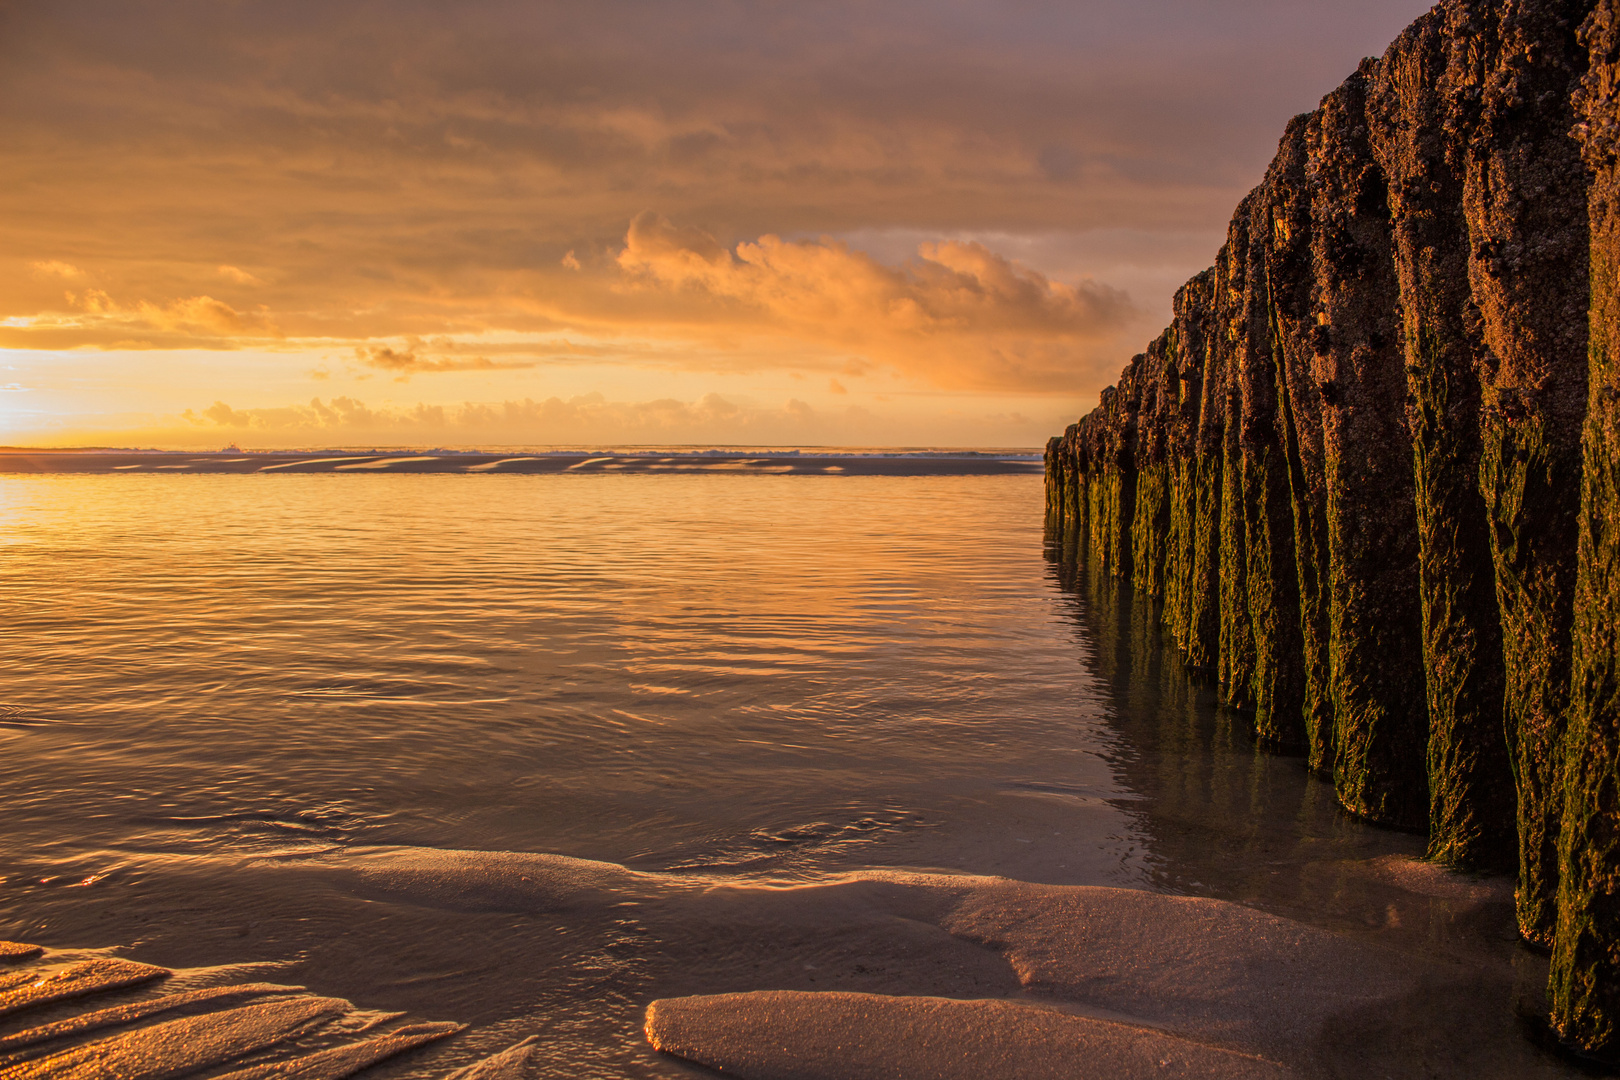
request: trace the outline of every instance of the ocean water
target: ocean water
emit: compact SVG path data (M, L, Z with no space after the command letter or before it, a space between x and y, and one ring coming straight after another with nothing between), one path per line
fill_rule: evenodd
M640 1013L654 996L774 987L968 995L1010 993L1006 972L837 897L839 883L877 867L1217 895L1348 931L1413 934L1419 948L1447 948L1473 931L1453 921L1401 926L1400 895L1355 869L1381 857L1421 853L1422 841L1348 820L1298 760L1264 755L1163 648L1152 613L1114 584L1090 581L1043 528L1040 476L599 474L539 475L0 475L0 595L7 671L0 683L0 936L64 947L110 947L165 966L253 965L254 977L299 982L368 1007L473 1024L468 1036L375 1074L433 1076L524 1036L539 1035L558 1076L676 1076L691 1070L646 1048ZM622 872L681 883L695 899L677 909L593 884ZM805 886L826 901L773 902Z
M902 840L942 859L938 829L975 829L967 807L1051 791L1091 801L1119 838L1082 854L1088 877L1132 878L1140 842L1106 799L1123 791L1097 752L1108 740L1042 556L1037 478L517 477L60 477L0 480L0 571L11 651L0 797L13 844L71 874L103 874L126 854L278 852L335 844L544 851L646 867L821 872Z

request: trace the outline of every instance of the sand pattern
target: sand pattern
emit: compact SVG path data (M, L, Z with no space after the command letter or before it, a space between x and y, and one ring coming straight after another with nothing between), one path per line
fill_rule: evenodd
M404 1023L355 1042L349 1037L400 1020L399 1015L362 1014L347 1000L309 995L301 987L254 983L206 987L118 1003L33 1024L29 1014L108 995L133 992L175 976L171 970L108 956L64 963L43 947L0 940L0 962L17 969L0 972L0 1017L16 1014L26 1027L0 1032L0 1080L165 1080L211 1070L215 1080L340 1080L393 1057L463 1031L466 1025L448 1022ZM527 1041L457 1074L480 1080L520 1077L527 1053ZM310 1051L311 1040L329 1044Z
M655 872L553 854L394 847L276 860L237 870L271 893L342 895L470 920L490 914L626 913L658 944L666 969L650 976L634 1009L649 1047L680 1061L746 1080L1047 1080L1129 1080L1148 1076L1325 1080L1372 1062L1365 1074L1399 1078L1464 1075L1486 1080L1566 1077L1563 1066L1477 1012L1478 987L1509 993L1513 960L1480 953L1464 936L1511 910L1503 882L1450 874L1414 860L1384 858L1325 867L1340 887L1362 878L1387 891L1390 918L1378 927L1312 924L1225 900L1104 887L1035 884L1007 878L899 869L867 869L813 881ZM95 1077L141 1080L196 1074L215 1080L335 1080L463 1031L462 1026L358 1009L347 1001L269 983L220 984L229 969L201 968L178 974L117 958L46 950L0 969L0 1009L30 997L0 1027L0 1080ZM447 1046L443 1055L398 1063L407 1074L457 1080L515 1080L572 1074L545 1031L512 1046ZM81 998L44 1001L42 987L78 988Z
M928 920L958 940L995 951L1013 971L1024 997L966 1000L917 995L771 991L689 996L655 1001L646 1013L646 1036L657 1049L747 1080L960 1080L988 1076L1114 1080L1153 1076L1276 1078L1321 1075L1323 1037L1345 1018L1377 1012L1429 985L1469 979L1469 973L1432 958L1422 960L1231 902L1103 887L1045 886L1003 879L879 873L842 886L908 920ZM756 898L766 903L792 902L785 896Z
M1074 1080L1081 1077L1140 1080L1182 1077L1204 1080L1283 1080L1296 1074L1263 1058L1202 1045L1154 1029L1072 1014L1037 1005L999 1000L964 1001L916 996L888 996L841 992L757 992L659 1000L647 1011L647 1037L661 1050L749 1080L953 1080L986 1077L1014 1077L1023 1080Z
M641 872L613 864L550 855L395 848L287 865L280 873L318 876L355 895L462 913L505 911L531 915L630 906L692 977L665 981L645 1011L644 1034L655 1050L746 1080L964 1080L989 1076L1112 1080L1139 1076L1324 1077L1341 1075L1345 1064L1377 1055L1383 1075L1562 1076L1515 1034L1439 1036L1446 1045L1414 1051L1412 1025L1433 1025L1424 1001L1446 1002L1485 982L1503 982L1498 961L1447 948L1424 936L1402 936L1398 919L1378 934L1338 932L1229 901L1106 887L1043 885L1004 878L895 870L863 870L828 881L794 882ZM1508 903L1501 883L1446 873L1413 860L1380 860L1336 868L1408 892L1418 911L1437 893L1463 921ZM825 981L844 970L889 972L873 990L852 991ZM734 945L720 955L704 947L723 932Z
M0 1016L30 1008L92 994L134 986L159 979L169 973L163 969L113 958L98 958L73 965L47 975L35 977L24 971L0 976Z

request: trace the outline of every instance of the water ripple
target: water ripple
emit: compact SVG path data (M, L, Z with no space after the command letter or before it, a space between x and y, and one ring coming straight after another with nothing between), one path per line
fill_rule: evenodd
M301 845L362 843L562 852L654 866L781 866L946 858L929 837L951 833L959 851L1009 789L1078 782L1101 798L1052 803L1050 813L1114 815L1101 715L1041 554L1039 476L790 478L660 474L401 476L382 481L283 470L272 477L123 475L0 476L0 592L8 613L8 699L0 711L0 809L17 850L84 862L84 852L264 851ZM1013 813L1047 812L1026 798Z

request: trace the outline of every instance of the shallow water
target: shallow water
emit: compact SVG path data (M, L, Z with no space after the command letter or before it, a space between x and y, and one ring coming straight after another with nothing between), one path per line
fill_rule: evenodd
M1065 795L1088 831L1120 835L1073 854L1088 881L1139 876L1129 818L1100 800L1125 792L1099 754L1110 742L1040 551L1038 481L1027 478L347 477L5 478L0 578L12 641L0 799L15 845L67 875L102 873L130 854L369 844L555 852L644 866L826 870L871 860L871 850L901 841L943 864L991 806L1020 807L1044 792Z
M1241 726L1160 650L1150 609L1060 561L1043 531L1040 476L527 475L0 476L0 596L10 648L0 712L0 936L68 947L122 946L130 956L168 965L249 962L364 1005L474 1023L470 1037L380 1072L427 1076L522 1036L540 1033L560 1076L680 1075L687 1068L650 1052L639 1037L640 1012L654 995L792 986L961 995L1010 993L1001 965L895 926L838 943L863 909L835 904L767 916L721 887L835 884L864 867L914 868L1219 896L1434 953L1483 951L1520 964L1501 931L1503 904L1420 902L1364 870L1370 859L1421 852L1420 839L1368 828L1343 816L1297 760L1255 754ZM352 874L392 851L513 851L573 856L695 882L714 902L656 914L627 893L508 904L497 881ZM1491 989L1508 1017L1512 982Z

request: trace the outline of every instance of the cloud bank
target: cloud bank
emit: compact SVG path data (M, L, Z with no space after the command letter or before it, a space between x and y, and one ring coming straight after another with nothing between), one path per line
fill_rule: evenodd
M314 351L346 370L440 386L475 374L496 384L551 361L565 338L572 358L706 370L883 368L919 385L1074 396L1097 388L1146 337L1169 294L1124 296L1119 279L1175 283L1209 261L1232 204L1259 176L1287 116L1306 109L1427 5L1420 0L1208 0L1092 0L1063 6L1032 0L761 5L709 0L387 2L79 0L62 4L0 3L0 349L146 349L151 382L180 378L161 352L188 349L284 351L301 371ZM1088 264L1086 236L1122 237L1106 266ZM221 355L216 395L235 396L244 377ZM883 237L916 238L897 253Z
M693 400L662 398L640 401L613 400L600 393L485 403L376 405L349 396L317 397L300 404L266 408L236 408L220 400L205 408L187 409L168 424L156 424L140 433L146 440L181 446L213 447L227 443L248 447L325 446L546 446L612 443L622 445L933 445L928 433L947 432L945 445L1032 446L1055 416L994 410L952 415L942 427L938 417L889 413L880 415L858 406L820 408L796 398L770 404L731 398L711 391ZM883 433L898 434L886 443L873 438Z
M886 362L903 373L935 385L992 389L1071 391L1077 374L1086 370L1089 348L1136 327L1138 312L1121 292L1089 281L1074 285L1053 281L976 243L947 242L922 245L917 256L899 267L886 266L838 241L789 242L771 234L728 251L709 235L646 212L633 220L617 262L641 286L696 294L704 303L697 310L721 309L723 322L768 326L772 332L798 340L823 342Z
M622 350L637 362L712 369L717 354L740 353L728 366L835 366L855 376L877 365L924 385L943 388L1071 394L1101 364L1114 360L1109 346L1146 325L1126 294L1097 282L1059 282L974 242L923 243L915 256L896 267L834 240L788 241L772 234L728 248L702 229L676 225L650 210L633 218L617 252L571 274L573 287L565 295L513 278L501 285L499 302L487 297L435 299L437 338L408 334L395 344L374 342L375 312L321 317L275 312L264 304L243 311L209 295L123 303L97 287L64 291L62 305L0 325L0 343L24 347L209 348L346 346L356 365L400 378L449 372L526 370L558 354L611 353L604 341L630 334L685 345L661 351L629 346ZM524 332L563 330L598 339L596 346L525 343ZM454 333L518 335L471 355ZM48 264L54 277L87 275L68 264ZM407 319L403 297L393 304L395 317Z

